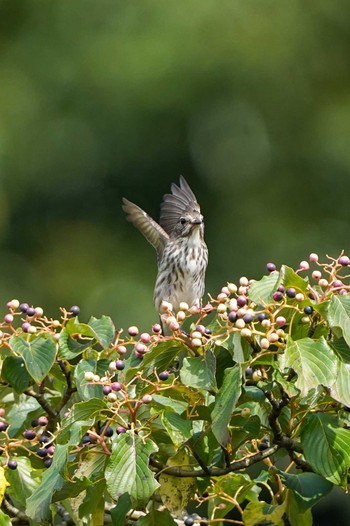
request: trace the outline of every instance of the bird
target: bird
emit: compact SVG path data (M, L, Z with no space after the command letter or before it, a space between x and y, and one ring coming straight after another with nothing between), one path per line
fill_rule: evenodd
M184 177L180 176L179 185L172 183L170 193L164 195L160 208L159 224L137 205L124 198L122 207L126 215L127 220L133 224L156 250L158 271L154 291L154 302L157 313L161 312L163 302L167 302L174 311L180 311L180 303L185 303L190 307L200 308L205 288L205 275L208 262L208 251L204 238L204 219L195 196Z

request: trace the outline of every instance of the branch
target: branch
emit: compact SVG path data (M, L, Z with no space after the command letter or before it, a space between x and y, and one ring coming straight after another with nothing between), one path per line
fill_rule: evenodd
M150 460L150 465L158 471L177 477L198 477L202 478L211 477L222 476L226 474L248 468L252 465L259 462L275 453L281 447L277 444L261 452L256 453L242 459L234 461L226 468L219 468L215 467L196 470L187 470L175 467L169 467L152 458Z
M28 389L23 392L27 395L36 399L40 405L51 419L56 419L58 415L58 413L47 401L42 394L38 393L31 389Z

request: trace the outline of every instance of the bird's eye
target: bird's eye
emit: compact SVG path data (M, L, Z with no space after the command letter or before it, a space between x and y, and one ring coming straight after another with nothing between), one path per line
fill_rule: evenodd
M186 222L186 219L185 218L181 218L180 221L180 222L183 226Z

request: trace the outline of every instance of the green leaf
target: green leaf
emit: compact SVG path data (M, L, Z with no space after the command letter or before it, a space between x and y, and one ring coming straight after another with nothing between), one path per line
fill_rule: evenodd
M324 496L330 492L333 487L332 483L316 473L303 473L296 475L283 472L284 471L279 471L280 476L287 488L294 491L293 492L299 508L302 512L312 507Z
M347 344L350 345L350 298L343 295L333 295L330 301L324 302L315 307L327 321L333 330L339 328Z
M217 389L215 377L216 365L216 360L213 352L209 350L204 356L196 357L184 358L180 373L180 377L181 381L184 385L199 389L203 389L212 391Z
M76 317L69 320L61 331L59 338L59 354L63 359L70 360L74 358L93 345L97 337L93 329L89 325L80 323ZM81 337L88 338L85 342Z
M153 374L155 370L159 373L168 369L168 368L173 362L176 356L182 351L187 348L181 343L174 341L164 341L152 348L151 352L147 353L144 357L141 366L146 378Z
M1 510L0 511L0 526L10 526L12 525L12 521L10 517Z
M104 348L108 348L112 342L114 338L115 334L115 327L110 317L104 315L98 319L92 316L87 324L93 329L96 339L100 344Z
M300 507L299 502L295 493L289 490L287 493L287 508L286 513L289 520L290 526L312 526L313 522L313 518L312 514L311 509L304 510Z
M170 513L176 516L180 516L189 503L194 499L196 487L197 487L196 479L192 477L178 477L170 475L165 472L160 474L159 478L160 486L158 491L161 497L163 503ZM185 448L181 448L176 454L175 456L169 458L167 462L167 466L179 468L184 471L188 470L192 470L193 457L188 454Z
M279 283L283 284L286 289L291 287L295 289L300 292L306 292L308 287L308 278L303 278L291 268L283 264L280 271L280 279Z
M215 403L212 413L212 431L215 437L222 446L226 447L230 440L230 435L228 430L228 426L235 406L241 393L241 371L238 365L237 366L230 368L225 371L224 380L220 389L216 396Z
M179 447L185 442L191 438L193 434L192 422L183 418L175 413L167 412L162 413L162 422L168 433L173 443L177 447Z
M74 424L77 424L79 428L84 423L88 425L94 421L94 417L107 407L104 399L93 398L93 399L76 403L72 408L69 414L62 422L62 428L57 438L58 443L65 443L70 440L72 441L74 426ZM73 439L75 443L82 434L83 433L78 433L78 438Z
M85 379L85 372L92 372L101 376L105 376L105 372L108 368L109 361L105 360L101 360L97 361L93 360L80 360L75 369L74 374L75 382L80 399L84 400L88 400L92 398L98 398L103 396L102 386L97 384L87 382Z
M18 356L9 356L4 359L2 370L2 375L5 381L9 383L17 393L23 393L30 385L34 383L33 379L28 372L25 366L23 358Z
M41 483L27 500L26 503L26 514L32 519L40 523L49 519L50 515L50 505L52 497L54 491L61 488L64 482L62 475L63 470L66 468L68 457L68 444L62 445L57 444L53 458L53 462L49 469L44 472Z
M127 492L122 494L118 499L117 505L109 511L111 515L112 521L112 526L125 526L125 520L127 515L132 508L130 496Z
M331 342L330 345L335 352L337 357L336 364L336 381L330 389L331 397L347 406L349 404L350 396L350 348L342 337L341 339Z
M175 399L161 395L153 394L152 396L155 403L165 408L170 409L179 414L181 414L187 409L188 405L188 403L184 401Z
M279 280L279 272L272 272L269 276L264 276L261 280L252 282L250 286L248 294L250 299L257 304L267 305L273 301L272 297L277 288L277 284Z
M301 443L303 448L303 452L306 459L317 473L321 475L334 484L345 486L347 481L347 475L350 464L350 431L340 427L336 417L327 414L319 413L314 414L309 414L302 424L301 431Z
M254 480L251 480L248 474L238 473L231 473L217 478L210 491L216 495L215 499L210 499L208 503L208 511L210 517L214 513L215 519L226 517L230 510L235 507L235 503L225 502L226 505L224 509L219 505L223 502L221 497L223 493L231 495L236 495L237 502L242 504L245 500L252 501L257 501L262 488L257 485Z
M39 383L45 378L53 365L56 357L56 345L52 337L45 338L40 336L28 341L20 336L13 335L10 340L10 344L12 349L23 357L27 371L36 382Z
M272 526L284 526L283 516L286 510L286 502L280 505L274 505L268 504L264 502L250 502L244 510L242 517L245 526L257 526L258 524L262 524Z
M17 507L22 511L24 511L24 505L27 498L36 490L40 483L38 473L35 473L28 458L24 457L16 457L16 461L18 465L18 469L14 470L7 470L6 478L10 485L7 489L7 494L11 496L11 499L16 507Z
M310 338L304 338L294 342L289 337L286 350L284 354L279 357L280 369L291 368L297 373L298 377L295 383L296 387L300 390L302 396L306 396L310 389L323 385L330 388L335 383L336 364L335 355L323 337L319 341L315 341Z
M176 526L177 524L170 514L168 510L158 511L153 509L146 515L139 518L135 524L135 526ZM125 526L121 524L120 526ZM114 526L114 522L113 525Z
M159 485L148 466L149 462L149 456L158 450L156 444L149 439L142 439L137 435L127 432L116 437L113 444L113 451L106 466L105 475L108 491L112 498L117 499L126 492L130 494L133 507L144 507L148 502L154 491Z
M6 412L6 419L11 425L8 431L9 437L14 437L23 426L28 419L28 415L34 411L41 407L37 400L31 397L27 397L26 395L22 395L18 397L17 396L15 402L11 403L10 408Z

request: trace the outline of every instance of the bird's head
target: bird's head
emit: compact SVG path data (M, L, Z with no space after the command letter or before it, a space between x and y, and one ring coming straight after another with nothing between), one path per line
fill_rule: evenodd
M188 237L194 235L198 235L203 236L204 230L204 225L203 216L195 211L191 213L185 213L180 216L175 226L172 234L177 237Z

